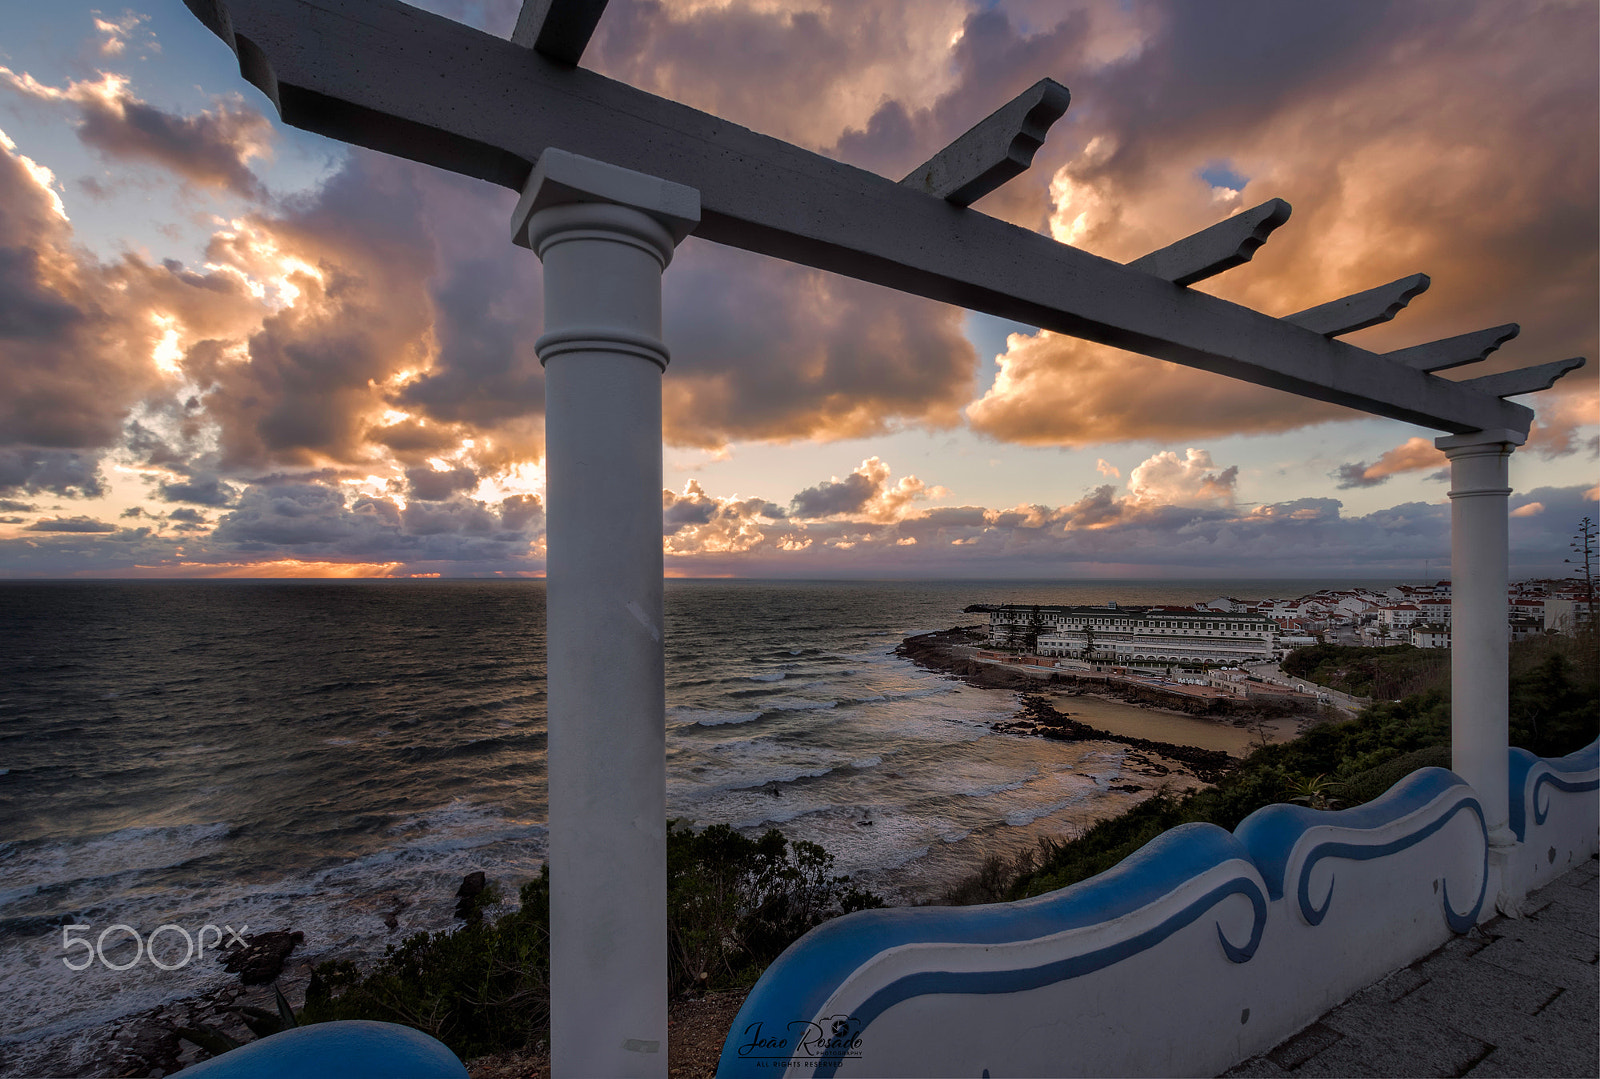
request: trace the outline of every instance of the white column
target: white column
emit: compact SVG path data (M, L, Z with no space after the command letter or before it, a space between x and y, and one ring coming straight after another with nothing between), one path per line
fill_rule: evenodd
M661 338L661 275L680 239L698 222L698 194L689 188L550 149L533 172L513 220L514 238L535 250L544 264L545 332L535 345L546 372L546 404L549 861L551 874L552 1072L561 1076L665 1076L667 1072L667 986L662 535L661 377L669 356Z
M1508 826L1508 538L1509 456L1526 437L1509 429L1440 437L1435 442L1450 460L1452 619L1452 768L1478 791L1483 806L1491 850L1491 873L1501 866L1515 840ZM1515 906L1516 897L1501 897L1499 904ZM1491 878L1491 896L1497 882Z

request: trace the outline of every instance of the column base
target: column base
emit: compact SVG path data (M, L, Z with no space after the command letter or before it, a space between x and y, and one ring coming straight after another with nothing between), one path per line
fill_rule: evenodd
M1517 844L1514 834L1503 826L1489 832L1487 866L1489 895L1493 898L1492 911L1486 903L1487 918L1497 913L1515 919L1523 918L1526 895L1526 887L1511 867Z

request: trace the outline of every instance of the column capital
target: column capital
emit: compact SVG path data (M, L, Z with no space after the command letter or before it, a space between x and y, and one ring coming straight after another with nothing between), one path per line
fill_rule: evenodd
M1488 450L1492 447L1507 447L1501 452L1508 452L1525 443L1528 437L1526 432L1509 429L1486 429L1452 435L1439 436L1435 440L1435 447L1453 458L1457 453L1477 449L1481 451Z
M536 213L553 207L586 204L608 204L641 212L664 229L674 246L698 226L700 219L700 195L696 189L551 147L543 152L525 184L511 221L512 242L530 248L537 246L527 227ZM664 254L670 259L670 247Z

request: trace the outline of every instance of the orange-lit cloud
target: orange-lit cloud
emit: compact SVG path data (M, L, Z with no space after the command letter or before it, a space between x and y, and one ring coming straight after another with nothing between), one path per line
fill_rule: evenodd
M260 182L250 167L250 161L270 155L272 126L260 112L230 98L218 101L214 109L189 116L178 116L150 105L131 93L127 76L102 71L97 80L75 80L60 88L44 84L27 73L0 66L0 84L36 101L72 106L76 110L78 139L105 156L121 160L156 164L200 186L228 189L238 195L255 196L261 193ZM95 20L100 28L111 33L103 50L109 55L119 54L131 25Z
M1596 356L1596 234L1595 10L1578 4L1531 9L1425 3L1353 12L1335 5L1274 8L1270 17L1221 19L1203 5L1153 5L1143 47L1123 61L1069 79L1076 104L1090 106L1063 140L1071 151L1050 174L1050 229L1057 238L1123 262L1271 197L1286 198L1296 212L1249 264L1197 287L1270 314L1288 313L1418 271L1432 274L1433 288L1390 324L1352 336L1351 342L1382 351L1503 322L1521 322L1523 335L1488 364L1451 373L1466 376L1572 355ZM1068 339L1041 335L1013 337L993 388L967 411L973 426L994 438L1037 444L1084 445L1106 440L1280 431L1353 413ZM1551 429L1542 446L1569 453L1572 422L1595 422L1593 380L1574 376L1537 401ZM1459 79L1461 70L1487 72L1507 93L1462 94ZM1577 420L1568 401L1587 407L1587 420Z
M1406 472L1445 469L1448 463L1444 453L1436 449L1431 439L1413 436L1404 443L1385 452L1377 461L1370 465L1363 462L1341 465L1336 471L1335 476L1341 489L1376 486L1385 482L1393 475Z

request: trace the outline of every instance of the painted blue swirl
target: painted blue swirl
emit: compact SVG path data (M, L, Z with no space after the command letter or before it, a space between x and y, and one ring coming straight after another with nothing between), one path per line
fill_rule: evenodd
M885 951L908 944L1004 945L1038 939L1070 930L1109 923L1161 900L1211 870L1231 862L1251 865L1250 855L1230 833L1212 824L1190 823L1162 834L1109 871L1060 891L1018 902L966 908L897 908L857 912L825 923L794 944L763 974L734 1021L718 1065L718 1076L771 1076L771 1069L758 1069L751 1053L741 1053L741 1034L755 1029L785 1029L789 1023L817 1016L827 1001L857 970ZM1266 900L1253 876L1243 878L1257 894L1250 899L1257 910L1255 930L1248 941L1238 946L1222 938L1224 953L1239 963L1253 955L1264 927ZM1228 875L1242 877L1246 869Z
M1510 751L1508 760L1509 826L1519 842L1525 842L1527 827L1526 810L1527 777L1538 764L1544 763L1550 770L1535 777L1531 794L1534 810L1534 823L1541 826L1548 819L1549 807L1548 798L1540 805L1540 795L1544 787L1550 786L1567 793L1584 793L1600 789L1600 778L1593 774L1600 768L1600 739L1584 748L1562 758L1540 758L1525 750L1513 747Z
M1283 898L1287 885L1286 876L1291 857L1306 833L1315 828L1329 826L1355 830L1375 830L1419 811L1449 795L1453 791L1470 792L1471 788L1459 777L1444 768L1429 767L1413 772L1377 799L1360 806L1334 811L1315 810L1307 807L1276 803L1254 812L1239 825L1234 834L1250 854L1267 884L1269 896L1274 900Z
M1487 832L1481 805L1475 797L1465 795L1424 827L1386 843L1372 845L1334 841L1320 843L1308 853L1302 865L1298 880L1297 896L1300 912L1309 925L1316 926L1322 922L1331 903L1336 878L1330 879L1328 892L1319 908L1309 898L1309 878L1314 867L1322 859L1332 857L1361 861L1382 857L1404 850L1427 838L1445 826L1460 812L1469 811L1476 816L1485 841L1479 892L1471 909L1466 914L1457 914L1450 900L1448 880L1443 885L1443 908L1448 925L1455 933L1465 933L1475 924L1484 900L1487 882Z
M1577 781L1568 780L1553 773L1545 772L1536 777L1533 789L1534 821L1535 825L1543 825L1548 818L1549 809L1548 798L1541 807L1540 800L1540 792L1546 785L1568 793L1582 793L1600 789L1600 777Z
M1240 947L1229 942L1218 923L1217 934L1226 955L1235 963L1247 962L1258 948L1265 928L1268 906L1265 894L1254 878L1239 876L1218 885L1159 924L1142 933L1097 950L1029 968L971 972L925 971L905 976L876 991L851 1012L863 1032L892 1006L918 996L941 994L987 994L1025 992L1090 974L1154 947L1200 917L1230 895L1244 894L1252 903L1253 919L1250 939ZM841 1061L824 1057L811 1073L827 1079L833 1077Z

